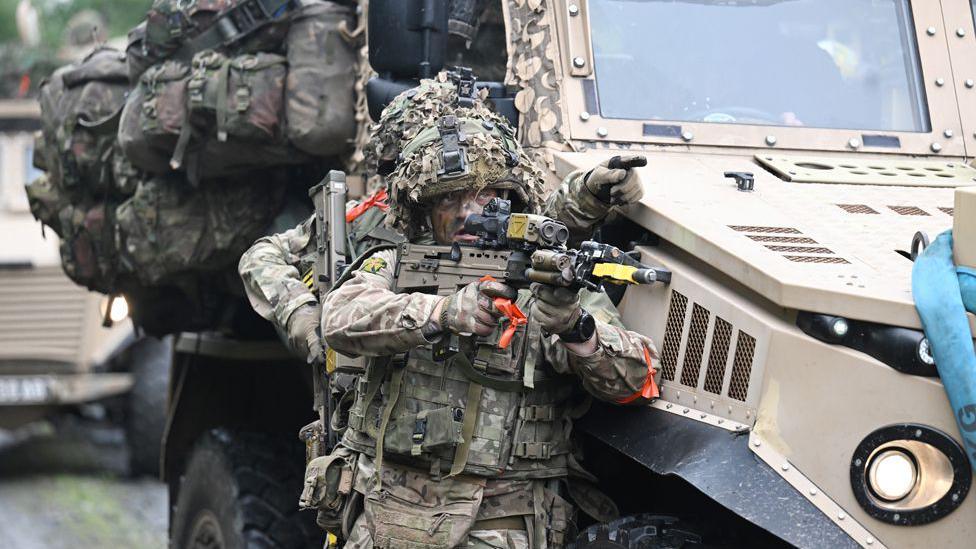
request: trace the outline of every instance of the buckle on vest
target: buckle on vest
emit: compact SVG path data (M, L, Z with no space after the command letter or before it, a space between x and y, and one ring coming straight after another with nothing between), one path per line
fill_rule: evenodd
M421 454L422 444L427 432L427 419L426 415L417 417L411 439L413 443L411 449L411 455L417 456Z
M551 458L552 444L547 442L520 442L515 445L513 454L515 457L527 459L547 460Z
M555 418L555 407L546 405L531 405L529 406L523 406L519 411L519 418L525 421L553 421Z

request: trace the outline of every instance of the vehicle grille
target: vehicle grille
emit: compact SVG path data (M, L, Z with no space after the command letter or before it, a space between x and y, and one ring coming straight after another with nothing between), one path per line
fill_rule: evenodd
M82 343L88 293L83 289L73 284L63 273L59 267L0 271L0 361L5 361L4 369L8 369L15 363L26 369L39 362L61 362L69 365L79 360Z
M662 375L665 380L674 380L678 356L682 338L683 323L687 306L687 298L679 292L673 292L668 314L667 326L662 348L661 360L662 368Z
M732 323L711 313L706 307L698 303L692 303L689 313L689 299L678 291L672 291L661 355L662 375L665 381L679 380L685 387L698 388L703 365L705 369L703 388L706 392L745 402L748 396L756 347L756 337L736 328ZM732 354L730 379L725 380L730 354ZM681 356L681 368L676 367ZM732 346L735 341L734 352Z
M732 324L717 316L713 333L713 338L709 357L704 386L705 390L714 394L721 394L722 385L723 381L730 347L732 331Z
M916 206L888 206L888 208L892 210L901 215L908 216L929 216L930 214L920 208Z
M837 204L837 206L849 213L856 214L879 214L879 212L867 205L863 204Z
M954 208L952 207L939 207L938 209L950 216L954 216Z

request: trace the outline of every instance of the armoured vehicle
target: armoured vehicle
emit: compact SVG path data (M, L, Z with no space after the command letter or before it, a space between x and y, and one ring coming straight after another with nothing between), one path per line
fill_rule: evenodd
M3 235L0 250L0 428L12 429L53 414L95 403L106 404L111 411L118 411L127 431L132 473L158 475L159 445L165 413L164 395L171 352L167 343L151 338L137 338L124 299L110 300L104 296L76 286L63 272L59 262L57 237L31 217L23 187L40 173L32 166L33 132L40 128L38 104L33 100L4 100L0 104L0 162L5 167L0 177L0 229Z
M628 326L658 341L663 378L660 400L645 408L594 407L579 425L588 449L587 463L626 516L619 521L586 529L577 546L621 547L706 542L742 546L873 547L965 546L976 532L968 448L955 423L911 298L912 259L924 242L964 218L965 188L976 182L970 159L976 155L976 35L971 4L965 0L781 1L503 0L500 5L504 28L494 48L508 52L504 88L517 110L520 139L550 171L551 182L623 151L642 151L649 165L638 169L645 186L645 198L600 231L602 240L639 251L645 263L664 266L672 272L671 284L636 287L615 295ZM289 360L278 344L186 333L178 341L165 450L165 473L174 505L171 536L179 546L228 545L272 538L285 545L324 539L293 511L301 465L288 444L253 432L292 433L312 419L311 372ZM382 37L391 44L409 34L417 48L385 49L393 57L435 52L437 27L409 24ZM386 67L372 87L379 102L417 76L388 68L416 64L413 59ZM372 1L369 9L420 12L425 3ZM957 247L974 247L972 234L957 230Z

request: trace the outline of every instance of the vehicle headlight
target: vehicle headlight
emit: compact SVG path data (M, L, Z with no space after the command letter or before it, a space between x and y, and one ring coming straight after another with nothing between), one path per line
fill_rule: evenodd
M102 301L100 311L103 318L106 318L106 309L110 307L108 314L108 319L112 322L120 322L124 320L128 317L129 311L128 305L126 299L121 294L113 298L107 295Z
M901 448L891 448L878 453L871 461L868 467L868 484L873 493L881 499L891 502L903 499L912 491L918 480L918 470L914 459L908 452Z
M856 500L871 517L894 525L911 526L929 523L947 515L960 506L968 493L972 480L972 469L962 447L953 438L934 428L919 424L897 424L878 429L863 439L855 450L851 460L851 484Z

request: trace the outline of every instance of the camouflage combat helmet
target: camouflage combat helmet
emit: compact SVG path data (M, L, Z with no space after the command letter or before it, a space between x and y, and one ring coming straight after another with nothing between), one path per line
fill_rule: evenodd
M495 124L507 124L507 120L489 109L485 102L486 91L475 91L474 78L462 68L455 71L442 71L433 79L425 79L416 87L402 92L385 107L378 123L371 128L372 136L364 151L368 173L385 175L390 172L404 145L414 139L423 129L436 126L438 119L447 114L452 114L460 118L487 120Z
M533 163L518 144L510 127L502 121L447 115L438 118L435 124L419 128L415 137L403 146L395 171L388 177L391 200L388 223L411 236L426 225L426 204L435 197L461 189L481 190L485 188L508 189L512 194L510 198L520 201L525 212L537 212L543 203L544 180L542 172Z

